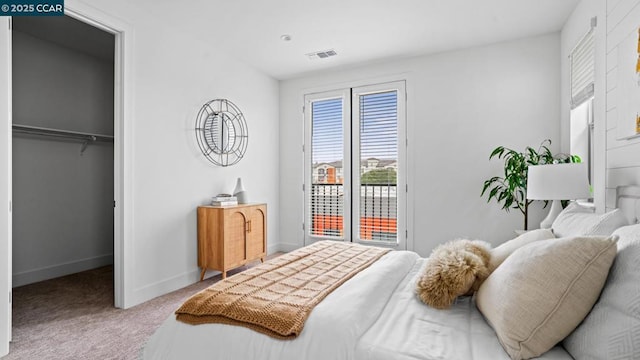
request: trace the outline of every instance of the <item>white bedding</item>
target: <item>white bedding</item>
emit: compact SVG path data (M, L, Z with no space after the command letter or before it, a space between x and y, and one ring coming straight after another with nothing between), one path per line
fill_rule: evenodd
M421 303L414 292L416 278L425 263L415 252L395 251L389 253L342 285L323 300L311 313L300 336L294 340L279 340L243 327L220 324L190 325L175 320L175 315L171 315L151 338L143 350L142 359L155 359L274 360L315 360L363 359L372 360L407 359L488 359L497 360L509 358L500 345L495 334L478 311L470 298L462 298L449 310L435 310ZM547 359L573 359L560 347L556 347L540 358Z

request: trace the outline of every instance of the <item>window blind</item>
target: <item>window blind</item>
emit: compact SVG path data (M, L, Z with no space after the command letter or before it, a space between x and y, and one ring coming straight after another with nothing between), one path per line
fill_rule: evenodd
M570 55L571 91L571 109L575 108L594 95L595 69L595 52L594 29L592 28L580 41L572 51Z
M397 140L397 95L396 91L362 95L360 99L360 154L363 159L372 158L397 160L398 145Z
M359 95L359 107L360 183L359 210L360 240L397 241L397 187L398 141L398 121L397 90L384 92Z
M343 162L344 158L343 149L343 98L320 100L312 102L311 118L312 134L311 144L312 174L312 182L309 194L310 218L308 222L311 226L308 230L310 234L316 236L343 237L344 227L344 213Z

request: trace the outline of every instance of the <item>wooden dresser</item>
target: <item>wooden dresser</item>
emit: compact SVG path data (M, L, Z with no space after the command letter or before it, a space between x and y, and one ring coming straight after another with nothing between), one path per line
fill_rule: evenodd
M211 206L200 206L197 210L198 246L198 265L201 269L201 281L203 280L207 269L222 271L222 279L226 278L226 271L241 266L251 261L259 259L264 262L266 254L267 214L267 204L241 204L236 206L215 207Z

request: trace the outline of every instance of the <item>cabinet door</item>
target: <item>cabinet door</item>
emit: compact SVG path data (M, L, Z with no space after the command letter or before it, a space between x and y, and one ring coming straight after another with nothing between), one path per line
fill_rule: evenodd
M245 236L247 229L247 220L243 212L237 209L229 209L225 217L224 232L225 232L224 247L224 267L227 269L234 266L243 264L246 258Z
M247 259L257 259L265 256L266 250L265 248L266 244L266 206L257 206L248 209L249 226L247 234Z

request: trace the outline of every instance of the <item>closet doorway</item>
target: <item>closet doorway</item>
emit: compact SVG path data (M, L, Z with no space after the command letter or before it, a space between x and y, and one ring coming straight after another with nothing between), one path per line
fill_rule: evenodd
M126 308L136 304L132 292L131 271L133 267L131 256L132 246L129 240L133 235L133 224L131 214L126 219L124 215L133 213L132 189L132 165L131 150L133 146L131 135L133 127L131 120L133 99L131 86L133 77L132 37L133 27L128 23L83 3L70 1L65 6L65 14L75 19L111 34L115 35L113 109L113 131L114 141L112 153L114 174L113 191L111 199L113 226L111 230L113 242L113 257L114 303L117 308ZM0 52L7 55L0 57L0 202L6 205L0 207L0 292L10 296L0 296L0 357L8 353L12 324L12 293L13 263L12 249L17 243L18 239L14 239L12 226L13 210L12 188L13 170L12 160L13 124L12 108L13 88L12 84L13 22L14 18L8 17L5 24L10 26L0 26ZM47 99L37 99L28 106L42 106ZM43 203L47 198L32 198L31 201ZM64 211L63 204L58 204L58 211ZM39 81L43 82L50 77L46 75ZM40 176L37 171L30 175L34 177ZM49 66L48 70L54 72L55 68Z
M13 267L12 282L15 287L114 264L114 168L115 162L114 141L116 50L116 35L68 16L60 17L14 17L12 25L12 135L12 257ZM114 298L114 290L106 296Z
M114 138L114 60L115 36L68 16L57 17L14 17L13 22L12 80L13 108L12 168L13 172L13 286L15 287L113 264Z

